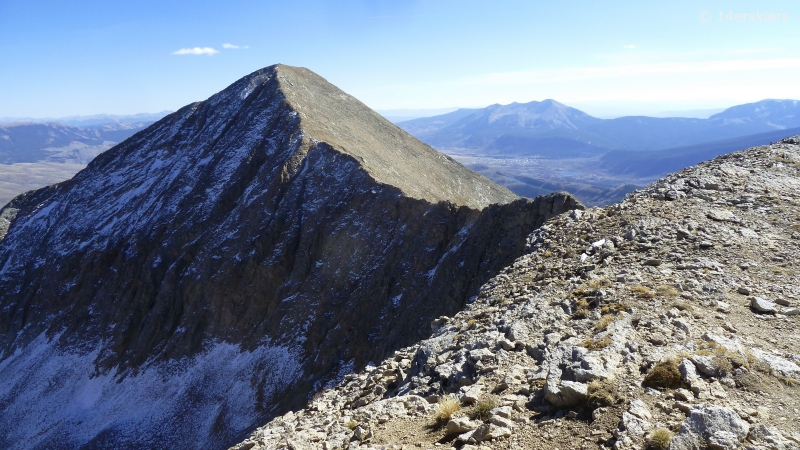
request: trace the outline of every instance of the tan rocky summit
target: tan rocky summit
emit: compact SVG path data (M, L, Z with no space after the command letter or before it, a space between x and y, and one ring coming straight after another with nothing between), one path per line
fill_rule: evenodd
M800 450L800 292L797 267L800 260L800 138L793 137L774 144L733 153L671 175L630 196L620 204L563 214L550 220L529 237L530 250L481 287L478 299L459 313L432 321L433 335L364 370L349 375L336 388L320 391L304 409L275 418L232 449L409 449L413 448L550 449L614 448Z

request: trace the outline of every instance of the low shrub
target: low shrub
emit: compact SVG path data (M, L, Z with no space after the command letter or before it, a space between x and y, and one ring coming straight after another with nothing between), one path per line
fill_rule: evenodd
M603 381L594 380L588 384L588 396L586 406L593 410L602 407L614 405L620 401L621 397L616 386L616 385Z
M475 406L473 410L471 415L473 419L478 419L484 421L488 420L490 411L497 407L497 404L495 400L491 398L485 398L478 401Z
M681 386L681 375L676 360L671 359L664 361L658 362L648 374L644 377L643 385L652 388L676 388Z

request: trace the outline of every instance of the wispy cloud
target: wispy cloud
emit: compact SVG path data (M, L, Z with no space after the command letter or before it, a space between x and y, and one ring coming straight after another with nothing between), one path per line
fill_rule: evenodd
M544 83L561 83L567 81L574 81L605 78L617 78L649 75L736 72L771 69L793 69L800 68L800 58L777 58L758 60L729 60L725 61L630 64L599 67L581 67L557 69L532 70L515 72L492 73L473 77L463 78L456 83L464 85L524 85Z
M247 49L250 47L248 46L241 46L228 43L225 43L221 46L225 49Z
M195 47L193 48L183 48L176 51L171 54L176 55L208 55L210 56L220 52L214 48L208 47Z
M629 49L633 49L637 47L634 45L623 45L623 48Z

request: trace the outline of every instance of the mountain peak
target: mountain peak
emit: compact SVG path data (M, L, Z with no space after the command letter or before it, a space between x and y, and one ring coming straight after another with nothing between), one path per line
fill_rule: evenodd
M257 88L275 77L287 102L298 114L306 145L312 145L311 141L325 143L337 151L352 157L378 182L399 188L404 194L434 203L444 201L479 209L494 203L506 203L518 197L506 189L467 169L448 156L436 151L393 124L358 100L308 69L277 64L253 73L241 81L246 86L240 93L243 99L254 93Z

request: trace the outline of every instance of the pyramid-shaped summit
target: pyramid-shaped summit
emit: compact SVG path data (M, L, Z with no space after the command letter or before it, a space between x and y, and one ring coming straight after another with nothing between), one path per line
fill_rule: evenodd
M306 69L275 65L250 74L207 100L184 107L103 154L71 180L19 196L0 212L0 262L0 405L0 448L151 447L173 448L191 443L202 448L225 448L274 415L304 405L309 396L353 370L429 335L431 319L460 310L481 284L524 251L528 234L555 213L581 206L571 196L560 194L531 201L517 197L406 134L359 102Z
M299 113L301 131L309 138L324 142L336 150L351 156L378 182L399 188L408 196L433 202L446 201L475 208L483 208L492 203L507 203L518 197L506 189L471 171L447 156L433 149L396 126L355 98L345 93L309 69L275 65L246 77L249 83L246 91L259 85L266 89L269 95L274 95L266 86L271 78L277 81L278 89L292 109Z

